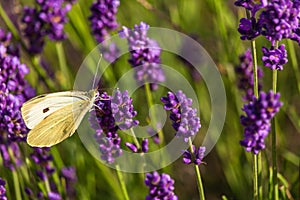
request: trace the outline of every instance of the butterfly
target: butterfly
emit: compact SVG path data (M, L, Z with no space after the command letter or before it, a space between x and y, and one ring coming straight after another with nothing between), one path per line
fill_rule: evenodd
M25 123L28 128L31 129L27 136L27 142L30 146L39 147L50 147L60 142L73 135L76 130L77 129L86 113L93 107L95 99L97 98L97 89L88 92L76 91L71 91L59 92L41 95L33 98L24 103L21 108L21 113Z

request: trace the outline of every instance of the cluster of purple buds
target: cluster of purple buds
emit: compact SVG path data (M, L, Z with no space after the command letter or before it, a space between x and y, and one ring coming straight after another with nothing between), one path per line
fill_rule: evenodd
M149 30L149 25L141 21L140 25L135 25L133 30L123 26L123 30L119 32L120 38L126 38L129 46L129 50L131 55L129 62L135 69L135 78L140 85L146 82L149 82L152 90L158 89L157 88L158 83L165 81L165 76L160 64L161 62L160 58L161 50L157 42L151 39L147 36L148 28Z
M196 148L193 144L192 146L192 151L186 150L184 151L183 156L183 162L186 164L194 163L195 165L199 165L203 163L202 161L204 157L204 152L205 154L206 148L204 146L200 146L200 147L196 149Z
M275 94L271 91L267 93L262 92L259 94L259 98L252 97L254 99L244 106L243 109L246 115L242 115L240 119L241 123L244 127L244 139L240 143L244 148L245 146L246 151L256 154L261 150L265 148L265 144L264 141L269 132L271 128L271 120L274 116L279 110L282 104L279 100L280 94L278 93Z
M45 181L49 177L55 172L55 168L53 167L52 166L53 157L52 156L50 153L50 148L46 147L44 148L34 148L34 152L30 155L32 160L39 166L41 166L41 169L36 171L37 176L41 179L39 180Z
M0 178L0 199L3 200L7 200L6 194L6 190L5 186L6 182Z
M65 186L66 196L70 198L71 199L75 199L76 195L75 184L77 182L76 169L75 167L65 167L61 169L61 176L65 181Z
M251 101L254 94L254 92L253 87L254 89L253 63L251 51L250 49L247 49L244 54L243 54L239 57L240 63L238 66L236 66L235 70L238 76L238 88L244 92L245 92L245 95L243 96L243 100L247 101ZM258 67L258 79L262 77L263 73L262 69ZM260 91L262 86L261 85L260 81L259 80L258 86L258 90Z
M91 25L92 32L96 39L99 43L103 42L109 34L109 31L111 31L117 28L118 24L116 20L116 16L118 9L119 4L120 6L120 1L118 0L96 0L92 5L90 8L92 14L89 18Z
M278 47L279 48L274 48L268 49L264 47L262 47L263 57L262 55L262 60L265 66L273 70L283 70L283 65L287 63L288 61L287 56L287 52L285 49L285 45L283 44Z
M60 41L66 38L66 34L64 32L64 26L67 21L67 16L66 18L67 13L71 8L71 3L66 3L62 0L55 0L51 1L41 0L36 0L39 7L38 8L24 7L24 13L22 19L22 21L25 25L23 32L28 41L28 51L33 54L38 54L42 52L45 40L45 36L48 36L51 40L56 41Z
M113 96L109 96L106 92L99 95L95 102L95 111L91 113L90 120L91 125L96 131L95 137L96 141L99 145L99 149L101 153L101 159L109 163L113 163L117 157L122 156L122 150L120 146L121 139L118 135L117 130L123 130L130 129L138 124L138 120L133 120L137 113L133 110L132 99L128 95L127 91L122 93L118 89Z
M125 145L126 146L134 153L140 152L145 153L147 153L149 149L148 144L148 140L147 138L142 140L140 149L138 149L137 145L132 143L126 142Z
M176 92L176 96L173 92L168 92L167 97L162 97L161 100L163 102L165 111L166 110L171 111L170 118L173 122L173 124L172 125L176 132L176 136L181 137L183 137L184 141L188 143L188 139L196 134L199 130L201 128L200 119L197 115L197 110L192 108L192 99L186 97L186 95L180 90Z
M154 171L153 173L147 173L146 176L145 181L145 185L149 187L149 193L146 197L145 199L148 200L156 200L160 199L171 200L177 200L178 198L174 193L174 181L168 174L162 173L161 176L158 172Z

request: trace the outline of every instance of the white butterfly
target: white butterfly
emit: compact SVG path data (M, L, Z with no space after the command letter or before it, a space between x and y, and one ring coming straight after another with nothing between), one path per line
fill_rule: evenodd
M68 137L73 135L76 130L81 122L86 113L93 107L95 99L96 99L97 89L88 92L74 91L57 92L55 93L40 95L24 103L21 109L22 116L24 120L26 125L30 130L27 137L27 142L30 146L39 147L49 147L54 145L62 141Z

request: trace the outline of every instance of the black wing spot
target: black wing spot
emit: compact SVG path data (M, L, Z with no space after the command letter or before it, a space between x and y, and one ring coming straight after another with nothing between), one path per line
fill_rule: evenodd
M49 111L49 110L48 106L47 108L43 109L43 113L45 113Z

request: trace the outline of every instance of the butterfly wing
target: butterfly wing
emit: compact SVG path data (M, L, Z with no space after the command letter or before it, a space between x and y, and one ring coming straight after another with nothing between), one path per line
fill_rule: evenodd
M22 116L25 122L26 126L30 129L32 129L38 124L45 118L60 109L66 106L74 103L80 101L88 100L92 97L90 97L90 92L72 91L68 91L64 92L60 92L48 94L40 95L36 97L31 99L23 104L21 110Z
M47 116L31 130L28 134L27 138L27 142L30 146L41 147L49 147L54 145L62 141L73 134L76 130L85 115L94 103L89 100L80 100L82 101L77 101L72 104L63 107L59 109Z

